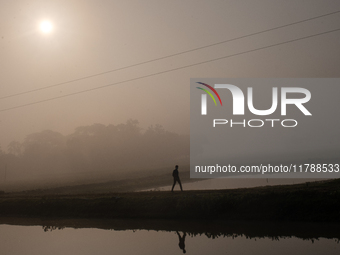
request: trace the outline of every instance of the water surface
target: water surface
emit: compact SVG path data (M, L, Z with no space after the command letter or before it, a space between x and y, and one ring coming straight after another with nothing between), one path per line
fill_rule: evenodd
M0 224L0 248L1 254L14 255L24 254L28 255L45 254L53 255L58 254L69 255L116 254L183 254L183 249L188 254L276 254L306 254L310 255L323 254L339 254L340 249L338 228L331 225L315 224L304 224L297 226L291 223L292 228L281 223L276 226L275 223L233 223L224 227L217 223L204 222L201 227L199 222L188 224L184 222L177 223L157 221L158 222L128 221L123 222L116 221L112 226L117 225L116 229L88 228L81 227L94 225L111 227L109 222L97 222L93 223L89 220L83 220L80 225L68 220L66 222L49 225L35 225L31 222L25 226L21 225ZM130 229L135 226L143 226L150 229ZM264 228L260 230L259 225L264 224ZM76 227L69 227L70 223ZM202 232L205 228L208 232Z

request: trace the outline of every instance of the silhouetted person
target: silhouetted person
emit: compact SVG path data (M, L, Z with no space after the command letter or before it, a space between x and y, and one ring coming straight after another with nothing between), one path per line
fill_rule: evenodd
M175 167L175 171L174 169L172 175L174 179L174 180L173 184L172 189L171 191L173 192L174 187L177 181L179 183L181 191L183 191L181 183L179 176L178 167L178 165L176 165Z
M182 238L178 231L176 231L177 234L179 238L179 246L182 251L183 249L183 253L186 253L185 246L185 240L186 234L187 233L183 232L183 236Z

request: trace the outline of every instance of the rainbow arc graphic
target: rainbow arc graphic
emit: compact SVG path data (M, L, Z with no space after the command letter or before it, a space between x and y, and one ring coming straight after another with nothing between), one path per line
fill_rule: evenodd
M197 83L207 87L208 88L216 95L219 100L219 101L222 107L222 102L220 97L216 90L211 86L207 84L201 82L197 82ZM216 101L214 97L210 91L206 89L199 87L197 87L197 88L202 90L206 92L213 100L215 104L216 105L217 105Z

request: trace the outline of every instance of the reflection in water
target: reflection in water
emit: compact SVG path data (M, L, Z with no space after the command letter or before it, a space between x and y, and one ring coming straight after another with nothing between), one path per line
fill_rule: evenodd
M178 231L176 231L177 234L179 238L179 246L182 251L183 249L183 253L186 253L185 246L185 240L186 234L187 233L183 232L183 236L180 235Z
M205 222L138 220L116 220L64 219L60 220L32 219L0 219L0 254L14 255L47 254L55 255L63 254L82 255L99 254L103 255L116 253L121 254L138 254L147 255L159 253L166 254L250 254L274 254L278 255L289 254L306 254L310 255L323 254L339 254L340 250L338 225L328 224L289 223L233 222Z
M61 230L65 228L64 226L44 226L42 227L44 231L44 232L56 230Z

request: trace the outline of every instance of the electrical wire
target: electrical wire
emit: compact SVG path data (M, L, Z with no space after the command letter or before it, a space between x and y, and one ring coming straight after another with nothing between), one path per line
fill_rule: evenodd
M242 39L253 36L268 32L287 27L302 23L313 20L332 15L340 13L340 11L337 11L325 14L314 17L291 23L284 25L279 26L261 31L234 38L219 42L200 47L195 48L188 50L176 53L153 59L138 63L119 68L110 70L103 72L82 77L55 84L39 88L13 94L1 97L0 96L0 100L17 96L30 93L47 89L83 80L99 76L106 74L111 73L130 68L165 59L196 51L211 47L230 42L237 40Z
M340 28L336 29L311 35L295 39L290 40L283 42L270 45L250 50L221 57L196 63L183 66L155 73L134 78L122 81L101 86L72 93L65 95L60 96L47 99L34 102L21 105L0 110L2 112L25 107L45 102L54 100L71 96L83 93L101 89L116 85L125 83L142 79L158 75L175 71L187 68L220 60L249 53L254 52L261 50L270 48L281 45L311 38L318 36L340 31Z

